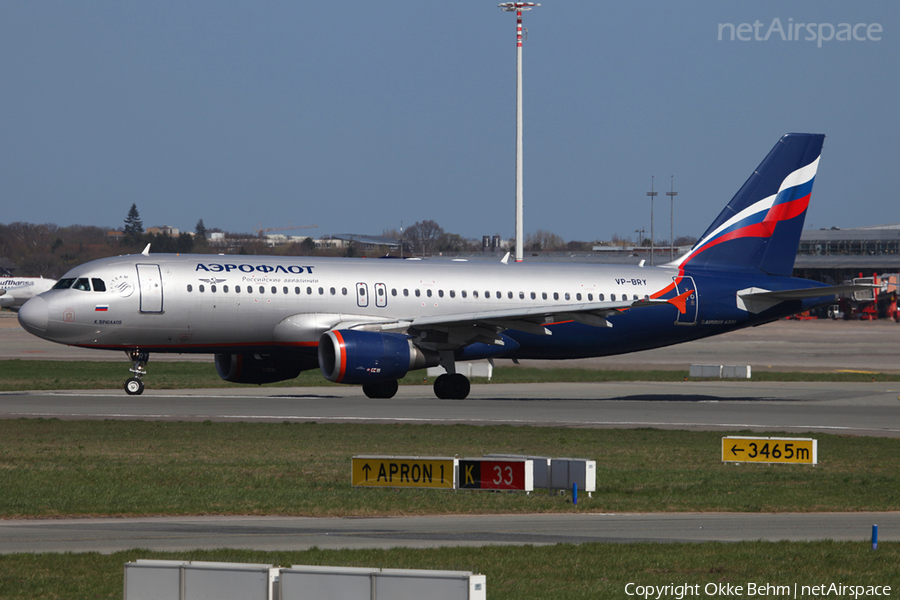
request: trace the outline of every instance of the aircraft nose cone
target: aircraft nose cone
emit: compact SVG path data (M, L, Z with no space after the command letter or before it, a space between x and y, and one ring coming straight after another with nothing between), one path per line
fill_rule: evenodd
M47 303L43 298L35 297L26 302L20 309L18 313L18 318L19 322L24 329L30 333L37 335L46 331L48 325L49 315L49 308Z

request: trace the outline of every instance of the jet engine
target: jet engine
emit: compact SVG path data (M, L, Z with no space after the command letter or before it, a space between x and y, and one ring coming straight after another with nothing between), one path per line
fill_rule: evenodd
M320 368L325 378L335 383L364 384L397 380L403 377L408 371L438 365L439 359L437 353L423 351L415 347L408 336L401 334L351 330L331 330L322 335L319 342L318 353Z
M303 369L303 362L290 357L270 354L255 354L244 353L240 354L215 354L215 363L219 376L224 380L235 383L256 384L271 383L296 378Z

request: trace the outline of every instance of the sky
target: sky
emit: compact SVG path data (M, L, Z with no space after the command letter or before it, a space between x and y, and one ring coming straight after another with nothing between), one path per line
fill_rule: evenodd
M293 235L374 234L429 219L464 237L514 236L516 80L515 14L501 11L494 2L361 2L200 1L94 2L0 0L0 222L75 224L120 228L133 202L146 226L167 225L191 231L201 218L206 227L243 233L260 228L319 225ZM651 230L649 187L655 184L654 224L657 239L669 239L671 204L663 192L676 189L674 235L700 236L784 132L813 132L827 135L805 228L900 223L900 203L890 179L899 166L900 10L895 0L666 1L606 2L548 0L523 16L528 35L523 48L525 233L541 229L570 240L637 239L636 229ZM783 39L801 22L799 39ZM849 41L841 35L843 22L852 25Z

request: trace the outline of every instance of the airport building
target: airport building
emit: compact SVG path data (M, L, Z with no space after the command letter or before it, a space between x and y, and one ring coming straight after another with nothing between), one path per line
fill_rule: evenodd
M900 223L875 226L841 229L836 228L816 230L803 230L794 269L794 276L820 281L831 284L839 284L844 281L860 277L868 277L878 274L900 272Z

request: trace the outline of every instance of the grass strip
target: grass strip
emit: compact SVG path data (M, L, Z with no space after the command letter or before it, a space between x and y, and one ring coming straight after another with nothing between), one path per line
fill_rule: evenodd
M121 389L124 381L130 376L128 362L62 361L45 361L12 359L0 361L0 391L52 390L59 389ZM502 366L494 369L492 379L474 378L474 383L594 382L627 381L685 381L688 377L688 370L612 370ZM187 362L155 362L151 361L145 383L152 389L224 388L240 385L227 382L218 377L215 367L209 363ZM753 374L753 381L838 382L900 382L900 374L892 373L830 372L768 372L758 371ZM327 381L318 370L303 372L295 379L268 385L266 387L308 387L337 385ZM410 373L399 382L403 385L430 384L434 381L426 377L423 370ZM750 380L729 380L737 382Z
M819 466L721 463L721 432L452 425L285 424L188 422L17 420L0 420L0 470L4 489L0 497L0 516L16 518L91 515L125 515L272 514L326 516L564 512L732 511L739 512L892 511L900 509L900 456L894 439L819 434ZM406 489L350 488L350 457L355 454L479 457L487 452L592 458L597 461L597 491L590 499L583 493L575 506L567 497L543 490L528 494Z
M106 555L94 553L66 554L17 554L0 556L0 599L71 599L122 598L124 563L138 559L194 560L267 564L286 567L296 564L470 571L486 575L487 597L493 600L519 599L587 599L628 598L625 587L630 583L645 586L690 585L698 593L684 598L773 596L792 597L796 583L799 597L854 597L843 594L801 595L804 586L831 585L891 586L891 597L900 589L900 543L884 543L875 552L864 542L823 542L670 543L602 544L535 546L502 546L467 548L364 550L311 550L299 552L266 552L229 549L167 553L133 550ZM761 593L747 594L749 586L788 586L790 594ZM729 586L742 586L742 593L722 593ZM662 597L678 598L674 590Z

